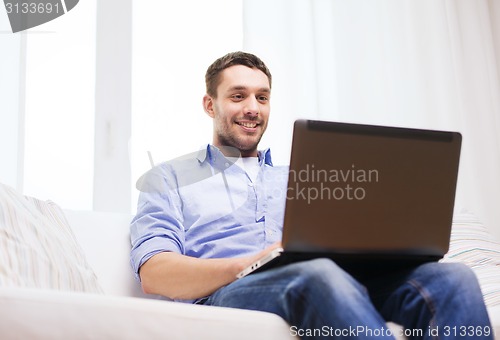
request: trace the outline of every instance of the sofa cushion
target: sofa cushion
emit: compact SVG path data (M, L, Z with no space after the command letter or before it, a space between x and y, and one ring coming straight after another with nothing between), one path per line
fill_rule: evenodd
M449 251L442 260L444 262L461 262L472 268L478 278L487 307L500 306L500 243L496 241L489 231L473 214L467 213L459 213L454 218Z
M13 189L0 183L0 286L41 288L87 292L101 293L102 290L92 269L87 263L85 256L77 242L61 210L55 203L21 195Z

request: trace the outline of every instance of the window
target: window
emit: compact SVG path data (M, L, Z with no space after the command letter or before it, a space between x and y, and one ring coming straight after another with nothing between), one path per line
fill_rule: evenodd
M65 208L78 209L92 209L94 133L95 60L95 16L96 0L82 1L72 10L57 19L22 33L27 35L25 133L24 156L24 193L44 199L51 199Z
M0 9L0 44L2 51L0 54L0 101L1 105L0 114L0 154L2 158L2 165L0 168L0 182L15 188L21 189L22 185L22 151L19 144L22 139L22 123L24 115L23 102L24 95L23 78L19 75L24 74L24 64L25 36L18 34L12 34L7 12Z
M107 4L103 10L95 0L79 1L76 7L63 16L42 25L16 34L24 38L12 40L12 47L22 51L13 53L10 59L18 60L25 52L21 49L26 45L25 87L22 83L24 74L14 71L11 78L21 82L19 94L8 103L12 108L8 122L10 134L1 140L17 146L9 149L9 162L18 162L0 174L13 186L17 177L25 194L55 201L65 209L88 210L95 208L96 192L94 178L103 181L102 174L96 175L95 169L107 161L95 155L94 147L100 148L101 139L96 142L96 122L101 125L105 109L96 110L96 89L103 88L95 82L102 82L99 60L115 60L123 66L132 56L132 118L124 117L132 126L131 138L127 146L120 139L117 148L129 150L131 177L131 211L135 212L138 194L134 182L151 167L150 156L157 163L197 150L204 144L211 141L211 119L204 113L201 103L205 92L204 75L209 64L225 53L243 49L243 29L242 0L209 0L169 1L153 0L133 1L132 22L120 22L126 28L121 38L126 39L131 33L133 46L130 52L116 54L110 49L96 49L96 43L105 44L118 37L96 31L96 15L99 10L100 21L112 23L115 18L109 18L120 4L119 0ZM123 95L108 91L105 106L112 108L123 99ZM111 200L119 194L106 189L106 194L99 199ZM112 133L121 127L117 123L105 137L114 142ZM124 172L116 163L111 163L116 169L108 169L112 173ZM102 53L114 53L103 58ZM25 109L17 107L22 102ZM18 62L13 68L22 66Z

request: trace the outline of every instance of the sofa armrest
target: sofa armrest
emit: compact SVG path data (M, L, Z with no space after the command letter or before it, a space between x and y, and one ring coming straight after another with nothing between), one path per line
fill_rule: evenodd
M284 320L273 314L262 312L207 306L194 305L129 297L109 296L94 294L19 288L0 288L0 305L9 307L0 309L0 327L3 339L76 339L81 338L90 339L232 339L292 339L289 326Z

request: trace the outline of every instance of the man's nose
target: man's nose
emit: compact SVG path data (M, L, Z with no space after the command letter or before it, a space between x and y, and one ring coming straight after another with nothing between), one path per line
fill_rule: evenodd
M257 116L260 112L260 106L258 101L256 97L252 96L249 96L246 101L244 110L247 115Z

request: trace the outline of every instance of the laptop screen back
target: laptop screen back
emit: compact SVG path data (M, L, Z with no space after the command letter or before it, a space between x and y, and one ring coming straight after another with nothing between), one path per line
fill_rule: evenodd
M441 256L448 251L462 136L457 133L315 121L297 120L294 129L284 225L283 244L285 251L330 252L342 254L395 254Z

